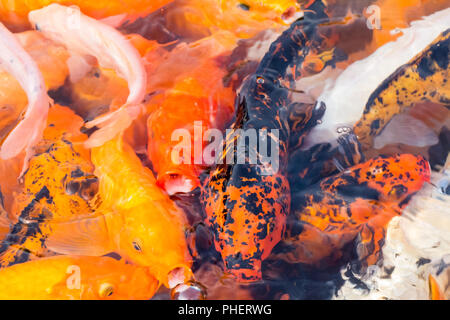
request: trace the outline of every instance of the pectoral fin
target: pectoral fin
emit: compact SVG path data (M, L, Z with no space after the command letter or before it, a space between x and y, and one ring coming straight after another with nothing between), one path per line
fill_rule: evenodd
M51 229L51 233L48 237L46 241L47 248L57 253L71 255L102 256L115 250L107 228L105 217L101 215L90 218L66 222L48 223Z

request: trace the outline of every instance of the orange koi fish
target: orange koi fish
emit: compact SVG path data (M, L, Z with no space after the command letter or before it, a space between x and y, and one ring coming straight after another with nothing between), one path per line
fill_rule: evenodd
M355 240L355 252L362 267L375 264L379 259L387 225L393 217L400 214L414 194L419 191L425 182L430 180L430 168L428 162L421 156L404 154L393 157L381 156L355 166L343 172L325 179L318 184L312 187L297 193L293 199L294 213L289 224L290 228L286 233L287 240L283 243L289 248L287 253L277 254L281 258L290 261L314 264L321 262L324 258L333 260L340 257L342 247Z
M92 134L86 143L87 147L98 146L111 139L128 127L141 111L141 105L146 92L146 72L139 52L120 32L108 25L82 14L78 9L53 4L44 8L30 12L29 18L34 27L39 30L45 35L56 42L64 44L70 51L83 56L96 56L100 67L113 69L128 82L129 90L129 95L125 104L117 107L111 106L111 112L85 124L88 128L101 127L98 131ZM67 34L72 35L67 38Z
M8 24L17 28L26 28L29 26L28 17L28 12L39 9L51 4L55 3L67 6L78 6L84 14L97 19L104 19L112 16L118 18L122 17L122 21L129 20L133 20L139 17L142 17L164 6L173 0L132 1L110 0L100 2L85 0L38 0L34 1L20 0L0 0L0 20Z
M14 157L24 150L26 151L26 157L24 161L24 170L33 153L32 148L42 137L42 133L45 128L48 109L52 102L48 96L44 79L36 63L24 49L16 38L4 25L0 23L0 61L1 67L14 77L18 81L25 92L28 99L28 103L25 113L20 121L2 143L0 151L0 158L5 159L9 159Z
M221 129L227 121L231 120L234 101L234 94L232 88L224 86L222 80L226 73L220 66L217 56L229 52L226 47L231 47L232 39L230 44L224 44L212 37L199 41L189 46L182 44L171 52L169 60L182 58L198 60L195 64L191 64L182 72L177 72L167 85L174 85L151 99L148 107L152 112L147 122L148 134L148 156L157 175L158 184L170 195L179 192L189 192L199 186L198 175L207 164L203 158L203 148L206 144L203 136L209 129L216 128ZM186 129L189 135L187 143L191 146L191 154L178 154L183 157L182 161L174 161L172 156L180 142L178 136L175 140L172 134L181 129ZM167 70L159 70L155 75L163 74L167 75L174 66L167 64ZM200 138L196 136L195 126L196 122L201 128ZM165 81L157 76L156 85L162 87ZM203 146L198 149L195 144Z
M183 211L177 207L167 195L156 185L156 181L151 171L144 167L130 146L124 143L120 137L106 143L101 147L93 148L91 154L92 161L96 167L95 174L100 179L98 197L93 201L98 204L95 215L81 219L70 220L59 223L51 223L52 232L47 241L47 247L58 253L94 256L99 256L112 252L116 252L126 259L138 265L149 267L150 272L162 283L168 287L173 287L174 277L180 270L184 272L181 281L188 280L192 274L190 270L191 262L185 238L184 229L186 222Z
M106 257L55 256L17 265L0 270L0 300L80 300L147 300L151 298L159 287L158 282L146 268L123 263L112 258Z
M176 0L173 7L169 8L166 16L168 29L185 38L197 39L212 35L219 30L225 30L233 33L240 38L251 38L261 31L272 28L283 27L301 16L300 5L294 0L272 1L266 1L250 0L246 1L198 0Z

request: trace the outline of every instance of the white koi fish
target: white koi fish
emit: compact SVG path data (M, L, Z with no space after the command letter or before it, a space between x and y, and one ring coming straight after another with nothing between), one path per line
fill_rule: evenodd
M64 44L71 53L87 56L94 56L101 67L114 70L129 83L129 95L125 104L94 120L87 123L86 127L91 128L95 126L100 127L98 131L94 132L86 143L86 147L97 147L112 139L128 127L135 118L139 115L146 90L146 72L140 54L124 36L110 25L82 14L78 7L68 7L57 4L52 4L44 8L29 12L29 19L32 25L46 36L56 42Z
M4 70L16 78L27 95L28 103L25 113L19 123L8 135L1 146L0 155L1 159L9 159L14 157L24 150L26 151L26 155L23 166L23 171L25 171L29 160L33 154L32 148L41 138L46 125L47 116L49 107L52 101L48 96L44 79L36 63L20 44L15 35L10 32L1 22L0 25L0 68Z

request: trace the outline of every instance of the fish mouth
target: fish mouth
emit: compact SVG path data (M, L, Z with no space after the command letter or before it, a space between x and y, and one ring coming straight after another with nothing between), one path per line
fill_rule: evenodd
M158 175L157 183L159 187L165 190L167 194L171 196L178 193L188 193L192 191L199 186L199 182L197 177L180 173L181 172L167 172L162 175Z

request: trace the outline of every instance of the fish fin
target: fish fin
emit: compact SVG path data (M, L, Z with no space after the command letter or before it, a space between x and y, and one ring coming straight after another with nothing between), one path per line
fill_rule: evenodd
M374 148L379 150L388 145L400 143L411 146L420 147L428 147L439 143L439 139L435 132L422 121L406 113L402 113L394 116L379 135L374 138Z
M428 278L429 287L430 293L430 300L446 300L445 296L440 287L436 279L430 274Z
M338 138L338 146L337 151L336 158L339 162L344 168L348 168L356 165L365 161L365 156L362 150L362 146L354 132L350 132L343 135Z
M142 105L137 105L135 106L123 106L119 109L105 115L103 115L92 121L86 123L85 125L87 128L91 128L95 126L99 127L100 129L94 132L85 143L85 147L88 148L98 147L102 145L106 142L111 140L128 128L131 125L132 121L138 117L142 109Z
M75 83L79 81L86 76L93 67L97 62L95 57L83 55L76 54L72 54L67 60L67 64L69 71L69 79L71 83Z
M47 113L35 116L26 117L21 121L19 123L7 137L3 143L0 150L0 158L4 159L8 159L13 158L25 149L26 149L29 154L30 150L41 138L46 125Z
M110 26L114 28L118 28L128 20L128 15L125 13L107 17L100 20L101 22Z
M101 256L109 253L113 251L113 247L111 239L108 232L105 216L101 215L80 220L56 223L49 222L52 231L46 241L47 248L59 254L94 256Z

